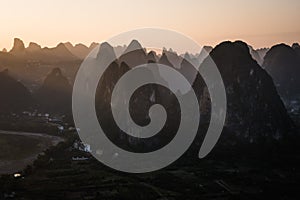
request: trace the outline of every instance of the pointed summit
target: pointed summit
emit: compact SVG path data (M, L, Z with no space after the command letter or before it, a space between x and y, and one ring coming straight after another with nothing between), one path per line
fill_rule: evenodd
M73 44L70 42L66 42L64 43L63 43L66 47L68 50L69 48L70 52L73 47Z
M101 44L98 51L97 55L97 59L100 60L107 60L107 61L109 60L116 59L116 56L113 48L109 43L105 42L103 43L101 43Z
M45 79L43 84L37 92L36 96L38 100L41 109L46 112L53 113L69 113L71 109L71 100L72 88L68 80L62 73L61 69L59 68L54 68L47 76Z
M132 51L135 51L140 49L144 50L140 43L136 40L132 40L131 42L126 49L124 53L126 53L124 54L128 53Z
M204 46L203 49L207 51L209 53L212 51L213 47L211 46Z
M300 61L300 45L297 43L293 43L292 47L296 52L298 55Z
M42 49L44 54L47 55L47 58L44 59L53 62L66 61L77 60L78 58L68 50L64 43L59 43L56 47L52 48L47 48L47 47Z
M50 88L57 88L55 89L60 90L69 89L70 85L67 78L63 75L61 69L59 68L54 68L47 76L44 82L44 86L46 86Z
M13 47L10 52L13 53L19 53L24 51L25 49L25 48L24 44L22 40L18 38L14 38L14 43Z
M66 50L67 50L67 48L65 44L63 43L59 43L56 47L57 49Z
M83 59L88 55L90 51L88 47L80 43L78 44L76 44L73 49L72 53L78 57L82 59Z
M105 43L101 43L99 49L99 51L103 51L109 53L107 52L112 53L114 52L113 47L107 42L103 42Z
M137 40L132 40L122 55L119 59L119 63L126 62L129 66L131 68L142 64L146 64L147 62L147 56L145 50Z
M159 63L165 65L172 67L173 67L172 63L170 62L166 54L164 52L159 60Z
M65 42L67 43L64 43L65 47L74 55L81 59L83 59L87 56L90 51L90 49L86 46L80 43L73 46L73 44L69 42Z
M32 52L34 51L38 51L41 50L41 46L36 43L32 42L30 42L28 47L25 49Z
M7 49L5 48L3 48L2 52L7 53Z
M300 48L300 47L299 43L293 43L292 46L293 49Z
M151 51L147 54L147 58L148 62L156 63L158 59L158 58L155 51Z
M76 48L89 48L83 44L79 43L74 46Z
M201 54L199 54L197 59L199 64L201 64L204 60L209 54L213 48L210 46L205 46L201 49L200 53Z
M100 43L92 42L89 47L88 47L90 51L97 47L99 44Z
M191 60L191 57L189 53L187 51L184 55L184 59L185 59L189 61Z

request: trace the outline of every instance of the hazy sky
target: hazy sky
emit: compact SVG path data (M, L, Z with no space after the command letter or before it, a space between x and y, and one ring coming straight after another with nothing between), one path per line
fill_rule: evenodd
M18 0L0 0L0 48L11 48L13 42L13 38L18 37L22 39L27 46L30 41L36 42L44 46L55 46L59 42L71 41L73 43L83 43L88 45L93 41L101 42L119 33L133 29L144 27L157 27L175 30L191 37L202 45L215 45L224 40L235 40L240 39L245 41L256 48L267 46L283 42L290 44L294 42L300 42L300 0L192 0L109 0L105 1L99 0Z

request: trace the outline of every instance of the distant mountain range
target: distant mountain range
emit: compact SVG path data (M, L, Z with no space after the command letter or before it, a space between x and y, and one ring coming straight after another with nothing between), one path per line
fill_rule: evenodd
M235 136L243 140L250 142L257 142L267 140L277 140L287 137L293 130L294 126L277 92L271 76L254 60L250 53L248 45L240 41L235 42L223 42L210 51L210 55L215 62L223 78L226 90L228 102L228 111L226 121L226 129ZM140 64L152 62L167 65L177 70L187 78L192 83L195 90L201 103L201 113L205 120L210 114L210 98L201 77L186 59L179 57L175 52L164 50L162 55L158 56L152 52L146 53L145 49L136 41L131 41L125 54L110 65L99 82L96 98L96 108L101 115L99 115L99 121L104 128L109 130L111 139L115 141L124 148L128 148L135 151L143 151L139 147L151 144L161 145L169 140L165 138L152 138L150 143L143 139L135 139L122 132L114 123L110 107L110 100L114 86L122 75L132 68ZM142 124L147 124L148 117L147 111L151 105L158 103L164 105L169 113L168 117L169 121L166 126L170 129L163 129L164 134L171 138L177 123L176 118L180 112L174 96L165 88L151 84L150 86L141 88L131 100L131 105L133 109L131 113L132 117L138 122ZM111 47L106 43L100 46L98 57L108 54L114 54ZM208 60L204 58L200 68L207 64Z
M138 41L134 40L127 46L120 46L116 48L107 43L101 44L96 59L106 59L105 55L110 54L116 59L105 72L99 82L96 97L96 106L97 112L105 113L106 128L110 129L113 137L117 137L120 130L111 128L112 117L109 104L113 88L120 77L129 70L140 64L149 63L160 63L171 67L183 74L192 85L197 94L201 106L201 114L205 119L209 119L210 100L205 83L191 64L201 67L207 64L207 55L209 54L216 64L223 78L226 90L228 102L228 111L226 121L226 129L235 135L250 142L256 142L262 138L277 139L286 137L293 130L294 126L280 98L300 102L295 97L299 96L299 55L300 50L299 45L294 43L293 47L282 44L273 46L270 50L266 49L255 50L245 43L240 41L232 42L223 42L215 47L204 47L204 50L195 55L187 53L180 56L175 51L163 49L162 56L153 51L147 52ZM82 60L97 44L93 43L89 48L81 44L73 46L69 43L61 43L54 48L41 48L38 44L32 43L26 48L21 40L15 38L14 47L8 52L0 52L0 67L9 69L0 73L0 91L1 97L0 112L20 111L32 108L49 113L66 113L71 114L71 100L72 86L75 75ZM132 99L132 115L142 124L147 122L147 111L150 105L157 103L163 104L169 113L170 118L165 130L171 136L175 132L179 110L174 95L166 88L155 85L139 89ZM118 140L127 148L133 143L143 146L141 142L124 135ZM153 143L167 142L168 138L160 140L154 139ZM120 58L116 58L116 53L125 52ZM171 128L169 132L167 128Z
M10 64L20 61L24 63L25 62L39 62L47 64L75 61L78 60L83 60L93 49L99 45L99 43L94 42L87 46L83 44L79 43L74 45L70 42L60 43L55 47L51 48L46 47L42 48L39 44L32 42L29 43L28 47L26 47L21 39L15 38L14 40L14 44L11 50L9 52L5 47L0 53L0 67L4 64L6 60L10 60ZM182 57L189 57L193 60L193 64L200 65L209 52L214 48L209 46L204 46L201 52L195 55L187 53ZM258 65L263 65L265 54L271 49L269 48L254 49L252 46L248 45L252 58L257 61ZM140 45L138 42L133 40L131 44L128 45L130 48L125 45L126 46L119 46L113 47L116 55L120 55L125 52L126 49L131 50L129 49L136 46L133 45ZM169 53L174 53L172 49L168 50L164 47L162 53L169 54L169 59L173 66L178 67L178 63L181 61L176 61L171 58ZM294 49L299 46L296 42L293 46Z
M56 47L52 48L44 47L46 48L41 48L41 46L35 43L31 42L27 48L26 49L22 40L16 38L15 40L14 38L14 43L13 47L9 52L10 54L26 61L37 61L45 63L55 63L65 61L72 61L80 58L73 55L67 48L65 44L61 43L56 46Z

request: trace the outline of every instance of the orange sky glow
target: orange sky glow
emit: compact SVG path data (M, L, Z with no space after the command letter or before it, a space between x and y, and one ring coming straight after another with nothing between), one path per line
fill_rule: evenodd
M283 42L289 44L300 41L300 28L299 24L300 14L300 0L226 0L180 0L153 0L149 1L135 0L91 0L87 1L81 0L47 0L43 1L35 0L13 0L1 2L0 11L0 22L1 26L0 37L0 49L4 48L11 49L14 37L22 38L26 46L32 41L44 46L54 47L60 42L70 41L74 44L81 43L88 45L92 42L101 42L119 33L143 27L158 27L178 31L192 38L201 45L215 45L225 40L242 40L256 48L267 47Z

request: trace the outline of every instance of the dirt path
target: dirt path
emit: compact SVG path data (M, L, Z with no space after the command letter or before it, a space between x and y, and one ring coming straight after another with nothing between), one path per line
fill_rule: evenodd
M13 136L14 135L19 136L28 137L29 139L38 140L38 147L33 150L34 151L29 151L28 156L26 153L26 156L20 159L18 159L4 158L0 159L0 174L10 174L19 171L23 169L28 165L32 164L39 154L40 154L45 150L51 146L55 146L56 145L60 142L64 141L64 139L60 137L39 133L17 132L13 131L6 131L0 130L0 139L1 141L1 137ZM30 144L28 144L28 148L30 148ZM15 148L12 145L11 148ZM14 157L18 157L17 155Z

